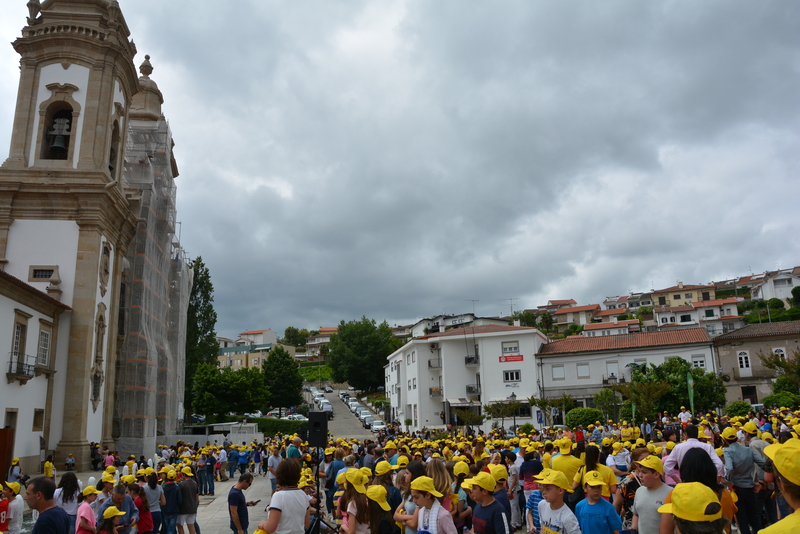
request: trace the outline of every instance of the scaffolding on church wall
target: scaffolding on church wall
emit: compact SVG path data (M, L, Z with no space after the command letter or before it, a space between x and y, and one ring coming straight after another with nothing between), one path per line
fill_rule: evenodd
M193 272L187 261L176 234L176 189L172 153L172 138L167 122L163 119L156 121L133 120L129 123L122 185L131 198L139 197L139 216L136 234L126 253L127 265L123 276L124 299L120 304L118 351L115 382L115 403L112 424L112 435L121 454L152 455L158 442L158 437L176 433L180 425L179 403L183 401L184 381L186 318Z

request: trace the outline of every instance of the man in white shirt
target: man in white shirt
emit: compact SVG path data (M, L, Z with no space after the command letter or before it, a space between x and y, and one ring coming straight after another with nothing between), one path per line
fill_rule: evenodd
M271 485L272 491L274 493L276 489L277 483L276 472L278 467L282 460L281 456L280 456L278 447L273 447L271 452L272 452L267 461L267 465L268 475Z
M228 457L227 452L225 448L221 448L219 451L219 459L220 467L219 472L221 481L225 481L229 480L228 469Z
M685 406L681 406L681 412L677 415L682 424L684 431L692 418L692 414L686 410Z

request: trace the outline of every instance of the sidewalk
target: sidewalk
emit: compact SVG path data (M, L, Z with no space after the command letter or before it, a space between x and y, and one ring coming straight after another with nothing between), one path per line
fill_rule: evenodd
M238 479L238 472L233 479L223 482L215 482L215 496L200 496L197 517L197 522L202 532L228 532L230 520L227 501L228 493ZM254 532L258 523L266 519L268 514L264 511L271 499L271 485L268 477L260 475L254 478L253 485L244 492L247 501L261 501L258 505L248 508L250 525L249 532ZM101 472L76 472L77 477L84 487L88 484L88 479L92 476L99 480ZM25 513L29 514L29 508L25 503ZM57 481L65 471L59 471Z

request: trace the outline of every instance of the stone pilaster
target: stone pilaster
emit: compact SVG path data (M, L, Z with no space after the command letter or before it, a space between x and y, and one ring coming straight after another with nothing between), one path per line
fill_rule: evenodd
M88 456L87 421L89 410L91 390L91 372L94 354L93 350L98 276L101 248L101 230L98 224L80 223L74 290L72 320L69 337L68 363L66 369L66 379L70 392L69 402L65 402L62 438L57 447L58 457L65 457L66 452L85 451L77 457L76 470L81 471L87 469Z

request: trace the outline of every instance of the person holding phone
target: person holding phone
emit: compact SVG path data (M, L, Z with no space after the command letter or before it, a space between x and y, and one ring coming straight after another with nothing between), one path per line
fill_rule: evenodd
M248 506L255 506L259 501L246 501L243 491L249 488L252 484L254 477L252 473L247 472L240 475L238 482L231 488L228 498L228 502L230 519L230 527L234 534L242 534L246 532L249 525Z

